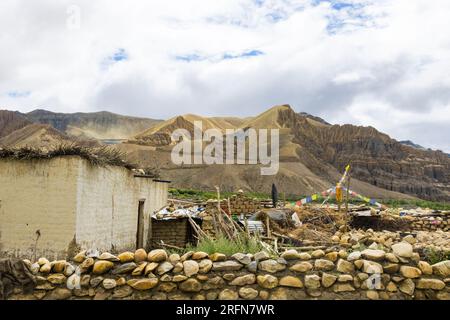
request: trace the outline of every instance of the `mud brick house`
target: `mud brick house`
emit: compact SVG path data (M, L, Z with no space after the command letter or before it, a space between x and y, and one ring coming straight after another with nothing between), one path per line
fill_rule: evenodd
M22 257L46 256L54 259L70 256L82 249L94 249L111 252L135 249L137 247L149 247L151 239L151 214L167 203L168 181L158 180L146 175L137 175L135 171L116 165L101 166L93 164L86 159L78 156L59 156L47 159L18 160L0 156L0 255Z

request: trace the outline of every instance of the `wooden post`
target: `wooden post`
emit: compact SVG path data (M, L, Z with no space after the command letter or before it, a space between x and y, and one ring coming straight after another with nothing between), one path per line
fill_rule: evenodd
M270 223L270 219L268 215L266 215L266 220L267 236L270 237L271 237L271 233L270 226L269 221Z
M217 193L217 198L218 202L217 207L218 205L218 210L219 214L221 212L220 197L220 190L218 186L215 186Z
M340 213L341 212L341 208L342 192L341 185L339 182L336 186L336 200L338 208L338 212Z
M244 220L246 233L248 238L250 238L250 231L248 227L248 221L246 216L245 215L244 213Z
M215 186L217 193L218 202L217 206L218 212L214 214L214 210L213 213L213 217L215 234L216 238L219 234L219 226L218 228L220 213L221 215L220 206L220 194L219 187L217 186Z
M348 203L349 199L350 185L350 180L351 178L349 173L347 180L347 184L346 189L347 187L346 194L346 199L345 203L346 211L347 215L349 212Z

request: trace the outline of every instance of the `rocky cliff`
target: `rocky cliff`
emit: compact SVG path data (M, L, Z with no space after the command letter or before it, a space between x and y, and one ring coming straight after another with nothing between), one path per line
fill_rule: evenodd
M278 120L281 125L290 128L294 136L294 142L303 147L303 151L320 162L324 162L332 165L341 172L348 163L352 164L352 175L360 180L365 181L375 186L389 190L414 195L424 199L439 200L450 200L450 160L448 156L440 151L422 150L404 145L371 127L365 127L349 125L338 126L340 125L317 126L310 123L304 116L296 114L292 109L288 108L279 111Z
M0 138L4 137L8 135L14 131L22 128L32 123L19 112L4 110L0 110Z
M257 116L238 122L235 128L280 129L280 169L277 175L272 177L259 175L259 166L251 165L234 165L192 166L174 167L168 159L169 153L170 133L179 128L186 129L192 134L193 128L192 117L178 116L157 125L136 136L134 141L128 142L157 147L151 158L153 162L159 162L164 174L174 182L174 186L205 189L219 184L222 189L232 191L239 187L251 191L268 192L272 183L276 183L286 194L307 194L325 189L336 182L348 163L352 164L353 187L369 196L385 198L398 198L400 193L431 200L450 200L450 158L440 151L423 150L407 146L372 128L350 125L331 125L323 119L304 113L297 113L288 105L274 107ZM197 116L193 120L202 120L206 128L210 127L210 119ZM128 151L136 155L143 153L132 147L128 147ZM142 157L136 156L133 160L138 162Z

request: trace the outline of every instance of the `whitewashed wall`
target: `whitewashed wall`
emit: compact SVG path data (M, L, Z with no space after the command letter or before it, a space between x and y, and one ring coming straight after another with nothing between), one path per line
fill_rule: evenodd
M134 177L133 173L125 168L113 167L97 169L84 162L79 169L76 229L76 242L83 248L95 248L99 250L118 250L135 249L139 199L145 199L144 216L144 240L148 240L148 228L150 214L164 205L167 201L167 183L154 182L152 178L140 178ZM143 241L146 247L147 241Z
M66 254L70 244L75 236L75 220L77 182L78 168L80 161L75 158L56 158L51 160L19 161L0 160L0 254L4 255L33 257L36 252L37 257L44 255L51 258L58 254ZM39 229L40 235L39 239L36 233Z
M21 257L45 256L52 258L65 256L77 247L84 249L91 248L102 250L122 250L135 249L139 199L145 199L144 216L144 246L148 245L150 217L151 213L167 203L168 184L154 181L150 178L135 178L132 171L119 167L103 167L93 166L79 157L61 157L49 160L19 161L0 160L0 254ZM36 230L40 230L41 236L36 242Z

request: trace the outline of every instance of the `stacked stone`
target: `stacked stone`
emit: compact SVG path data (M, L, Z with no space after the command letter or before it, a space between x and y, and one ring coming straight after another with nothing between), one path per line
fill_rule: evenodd
M217 203L218 201L213 199L209 199L206 203L206 205L205 207L207 211L213 210L217 210ZM225 210L226 208L227 210L227 200L222 199L220 203L221 203L221 208Z
M366 230L352 230L348 232L344 232L338 231L331 237L331 241L343 247L350 248L353 250L359 250L361 246L383 247L390 249L393 244L402 240L400 232L386 231L373 231L371 228ZM405 236L403 240L413 245L414 249L418 251L425 248L432 248L439 251L446 252L450 252L450 233L439 230L434 232L426 231L418 231L412 234Z
M157 220L152 222L152 245L156 247L160 245L160 241L163 240L165 244L173 245L180 247L185 247L189 238L189 232L188 230L189 222L186 217L181 219L161 220Z
M264 200L260 200L260 207L265 208L273 208L273 203L272 199L262 199Z
M413 230L434 231L441 230L446 231L450 231L450 215L446 214L448 215L424 217L413 217L412 221L411 222L411 227Z
M250 213L254 213L262 208L260 201L256 198L253 199L245 196L241 191L236 194L230 197L230 205L231 213L233 214ZM206 204L206 210L217 210L217 200L209 199ZM228 199L221 199L221 207L224 211L228 212Z
M215 232L213 215L218 213L217 205L217 201L211 200L211 199L207 201L206 205L206 209L199 215L202 220L202 227L201 225L202 231L203 231L209 236L213 237L215 236Z
M76 255L71 263L63 260L50 262L42 257L35 263L25 260L32 273L36 275L38 285L32 294L23 294L18 287L9 299L91 299L95 300L116 299L194 299L198 300L261 299L430 299L450 300L450 260L444 261L432 265L420 260L419 256L408 242L402 241L391 246L391 253L378 249L368 249L357 251L336 250L332 248L299 253L295 250L287 250L278 257L271 256L264 251L253 254L236 253L230 257L220 253L208 254L204 252L188 252L181 256L177 254L170 254L159 248L148 253L142 249L131 252L125 252L116 256L106 252L101 254L83 251Z
M239 192L237 194L232 196L230 199L230 207L233 214L249 213L253 213L261 209L261 205L259 200L255 198L254 199L247 197L243 194L243 193Z

